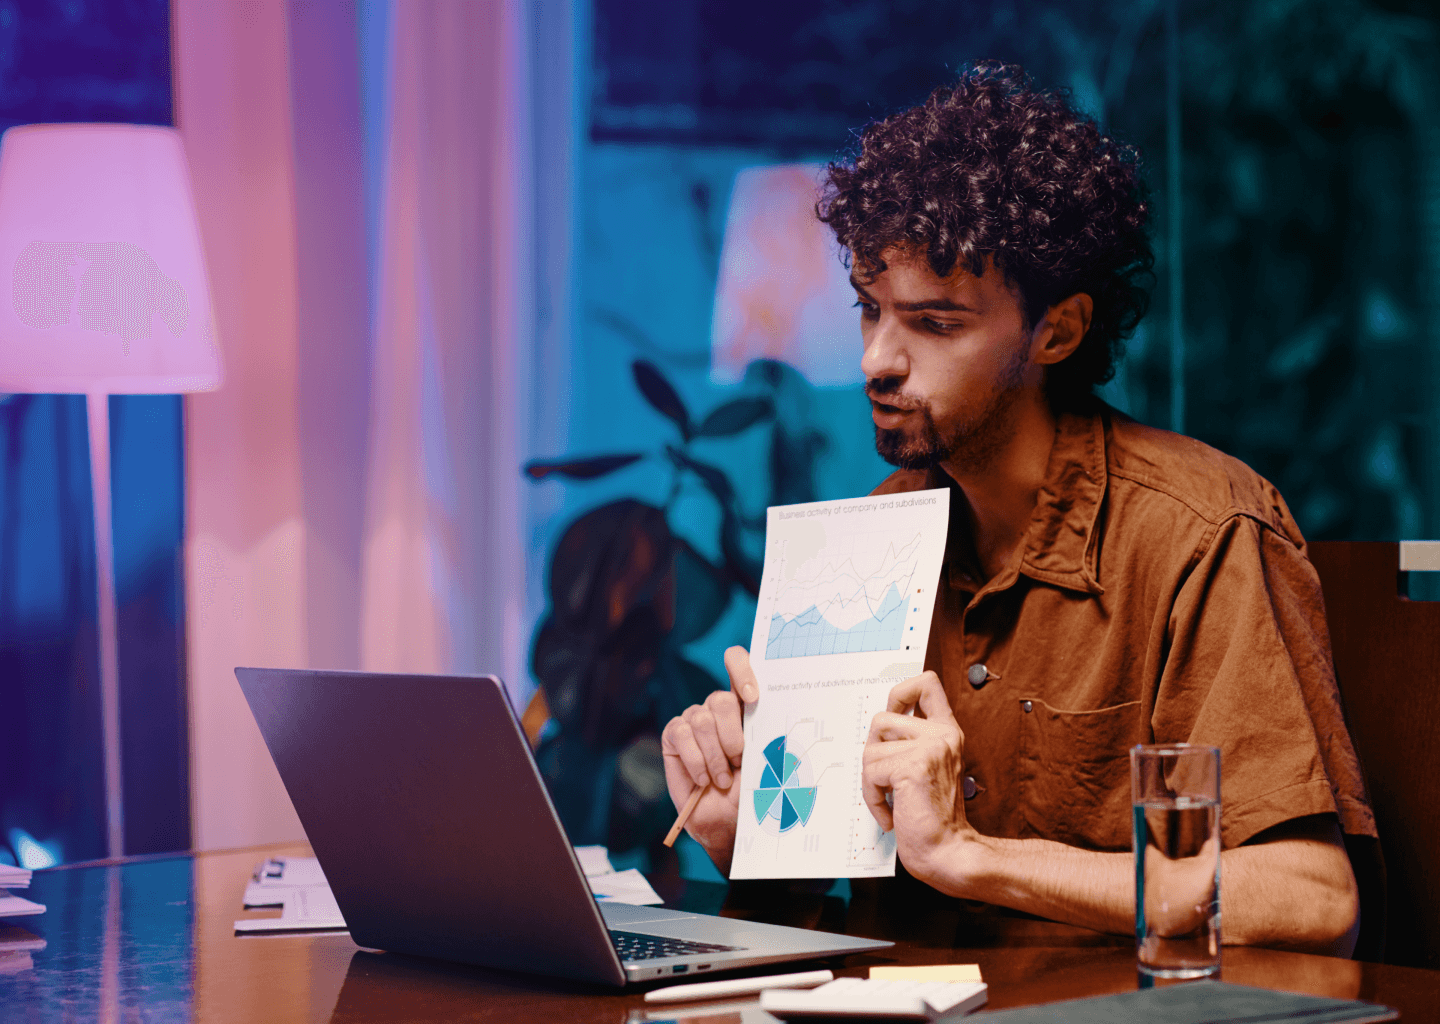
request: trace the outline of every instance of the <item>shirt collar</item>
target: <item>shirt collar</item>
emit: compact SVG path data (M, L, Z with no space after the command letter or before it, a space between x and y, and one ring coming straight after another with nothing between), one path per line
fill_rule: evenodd
M1104 594L1095 569L1097 523L1107 484L1104 417L1099 410L1059 415L1056 436L1024 541L1024 551L1018 571L1033 579L1088 594ZM952 586L974 586L976 560L967 530L963 490L938 466L928 470L928 487L951 487L960 493L952 494L950 534L945 557ZM983 587L985 591L1007 589L1017 578L1013 565Z
M1104 414L1097 409L1091 412L1062 414L1058 419L1055 441L1026 536L1020 571L1037 580L1097 595L1105 593L1096 576L1097 523L1108 480L1105 444Z

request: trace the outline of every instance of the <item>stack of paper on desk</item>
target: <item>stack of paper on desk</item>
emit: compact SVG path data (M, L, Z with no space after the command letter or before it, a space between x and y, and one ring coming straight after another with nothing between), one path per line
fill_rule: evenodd
M316 858L285 857L268 859L258 865L245 889L244 909L281 908L281 916L237 920L234 925L236 933L344 931L347 927Z
M608 857L608 849L604 846L582 846L574 847L579 862L595 897L599 902L613 902L637 905L661 905L663 901L640 871L632 868L616 872Z
M580 845L573 848L584 874L588 877L613 873L614 868L608 857L608 848L602 845Z
M28 888L31 881L31 870L0 864L0 918L24 916L43 913L46 909L43 905L18 896L7 890Z
M244 909L281 908L280 917L253 918L234 921L235 932L239 934L344 931L347 926L316 858L283 857L268 859L257 866L244 892ZM601 902L619 902L640 905L657 905L664 902L637 869L614 872L605 847L576 847L577 854L595 898Z
M307 888L318 886L328 888L328 883L315 858L284 857L268 859L257 866L245 890L244 905L246 909L277 907L283 906L286 896L296 889Z
M597 901L624 903L635 905L661 905L663 901L644 876L636 869L631 869L587 878L592 892Z
M16 925L0 924L0 976L17 974L32 969L34 965L32 953L46 948L46 940Z

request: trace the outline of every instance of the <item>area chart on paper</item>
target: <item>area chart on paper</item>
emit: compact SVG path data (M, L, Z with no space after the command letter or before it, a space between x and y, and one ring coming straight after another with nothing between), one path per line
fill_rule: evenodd
M834 545L839 561L826 561L812 574L787 580L777 591L771 609L765 657L771 659L847 653L900 650L904 645L907 617L906 601L918 566L917 554L923 537L918 533L903 543L881 535L850 534ZM781 550L779 572L785 575L790 557L788 543Z

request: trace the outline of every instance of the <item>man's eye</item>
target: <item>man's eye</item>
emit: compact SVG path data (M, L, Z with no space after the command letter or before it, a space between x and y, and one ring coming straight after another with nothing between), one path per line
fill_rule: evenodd
M876 319L878 316L878 305L861 300L857 300L853 305L861 310L862 316L868 319Z
M937 321L929 318L922 318L922 323L924 327L934 333L941 334L951 334L958 330L962 325L957 323Z

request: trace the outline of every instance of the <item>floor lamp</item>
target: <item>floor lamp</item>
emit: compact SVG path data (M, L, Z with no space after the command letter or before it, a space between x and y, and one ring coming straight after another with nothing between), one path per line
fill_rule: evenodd
M186 158L178 132L170 128L136 125L58 124L11 127L0 138L0 393L83 393L87 398L96 549L107 856L125 853L115 584L111 516L108 398L109 394L168 394L209 390L220 386L221 370L204 262Z

